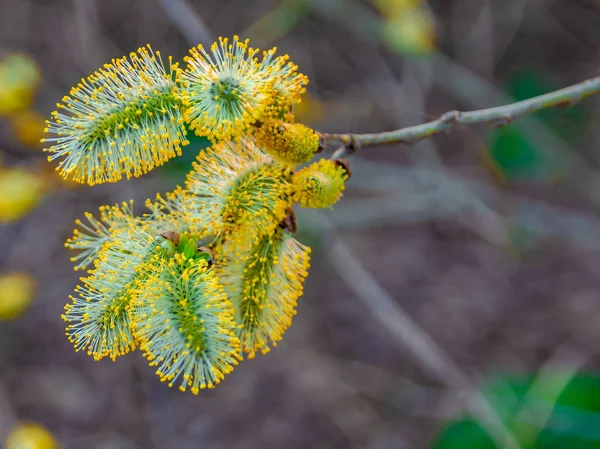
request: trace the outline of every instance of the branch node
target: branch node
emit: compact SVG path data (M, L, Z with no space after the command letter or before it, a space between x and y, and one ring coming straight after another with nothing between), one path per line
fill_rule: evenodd
M501 128L506 126L510 124L512 121L512 117L509 115L505 115L497 121L495 125L497 128Z
M349 141L345 146L349 155L351 155L355 154L359 152L361 148L361 145L357 138L353 135L348 136L350 137Z
M440 119L443 123L452 124L458 123L461 117L461 112L457 110L452 110L454 111L449 111L443 114Z

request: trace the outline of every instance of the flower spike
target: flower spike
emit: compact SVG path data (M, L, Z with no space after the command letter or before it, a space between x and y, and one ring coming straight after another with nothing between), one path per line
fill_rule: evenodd
M244 226L248 235L243 237L250 239L256 236L270 233L283 219L290 202L289 192L290 186L287 173L284 167L273 162L271 158L259 149L253 140L244 138L237 143L228 142L213 149L202 152L194 165L194 169L188 176L186 183L188 193L195 196L196 214L206 220L207 226L219 233L232 233Z
M45 131L56 136L42 139L53 144L44 150L50 152L49 161L60 160L57 169L63 178L92 185L107 182L115 182L125 177L140 176L181 153L181 147L187 143L179 99L175 98L176 83L181 69L169 59L169 68L165 69L159 52L154 53L149 46L120 59L114 60L79 83L57 106L57 111L53 112Z
M216 248L217 272L224 287L235 308L235 319L242 352L247 354L249 358L254 358L257 352L266 353L281 340L284 333L289 327L296 312L297 299L302 295L304 282L308 274L310 249L297 241L284 229L278 228L273 235L266 235L256 244L248 248L241 248L236 241L225 242L224 246Z
M163 244L165 239L158 234L162 232L153 225L136 218L130 223L129 227L112 231L110 238L102 247L95 262L95 267L76 289L77 296L70 296L71 302L65 306L65 313L61 316L68 324L66 330L67 336L77 351L84 350L96 360L108 356L113 360L135 349L136 343L131 331L129 317L127 313L135 281L147 276L141 269L144 262L157 253L165 251Z
M150 365L159 367L156 374L171 387L176 382L180 383L180 390L185 391L188 387L196 395L200 389L215 387L238 362L239 341L234 332L233 308L207 261L203 258L187 257L185 253L178 252L168 259L156 254L144 269L151 273L146 281L140 283L130 309L134 332Z

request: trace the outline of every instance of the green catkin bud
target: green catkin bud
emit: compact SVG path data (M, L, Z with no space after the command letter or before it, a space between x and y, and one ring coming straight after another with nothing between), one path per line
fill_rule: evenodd
M313 208L326 208L336 203L342 195L348 175L346 170L333 160L322 159L297 172L292 176L292 197L294 202L299 203L302 207Z
M298 123L286 123L282 120L270 119L264 122L255 134L257 142L263 149L281 163L293 165L310 162L316 153L321 149L319 135L312 129Z
M302 295L304 282L308 274L310 249L297 241L284 229L279 228L271 235L266 235L253 245L239 246L239 240L228 241L222 246L216 248L217 274L235 308L236 333L240 340L242 354L246 353L249 358L254 358L257 352L266 353L281 340L284 333L289 327L296 312L297 299Z
M233 307L213 271L209 269L209 264L201 257L187 257L185 253L177 252L171 257L156 254L144 265L144 271L151 274L139 284L129 310L133 331L145 356L157 370L156 374L171 386L178 382L180 390L185 391L188 387L195 395L203 388L213 388L238 364L239 341L235 334L235 323L233 319ZM186 253L188 245L184 243Z
M56 136L41 140L53 144L44 150L50 152L49 161L61 159L57 169L63 178L92 185L107 182L115 182L125 177L140 176L181 153L181 146L190 143L186 140L180 100L175 97L180 70L177 65L170 62L166 70L158 52L153 53L149 46L123 58L114 60L72 88L69 96L65 96L47 123L46 132Z

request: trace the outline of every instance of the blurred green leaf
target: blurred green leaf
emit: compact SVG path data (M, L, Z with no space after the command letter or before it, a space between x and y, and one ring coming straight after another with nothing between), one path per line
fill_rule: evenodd
M186 146L182 148L182 156L170 160L160 168L162 175L172 178L178 183L182 183L184 180L186 175L192 168L192 164L196 159L199 153L211 146L211 142L205 137L198 136L191 130L186 125L187 137L190 143Z
M437 449L497 449L497 447L485 431L481 428L479 424L473 420L466 419L448 425L441 433L431 447Z
M531 139L516 123L493 131L489 136L486 152L486 161L492 170L508 181L525 180L539 182L547 182L564 176L564 160L568 155L551 153L549 149L539 147L533 144ZM580 104L566 108L550 108L537 113L532 116L547 126L568 143L574 143L579 135L589 126L589 114L585 105ZM518 73L509 80L506 87L506 92L517 101L526 99L552 91L560 87L537 72L523 71Z
M578 374L564 387L565 373L556 371L555 375L546 376L541 380L535 380L532 375L513 376L500 378L493 382L484 394L490 400L498 415L516 436L523 449L600 449L600 377L593 374ZM498 448L491 438L479 424L470 416L446 424L430 447L434 449L493 449ZM549 416L544 416L547 411Z

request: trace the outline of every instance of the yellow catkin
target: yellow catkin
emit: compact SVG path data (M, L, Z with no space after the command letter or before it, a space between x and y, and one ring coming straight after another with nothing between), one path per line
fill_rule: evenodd
M190 50L190 55L184 59L188 66L182 75L183 88L179 94L186 108L185 119L197 134L215 141L237 138L243 133L263 115L267 84L265 78L259 75L259 68L255 56L259 51L250 47L248 40L242 41L237 35L231 41L227 38L220 38L211 47L208 53L202 45Z
M271 232L281 222L291 202L290 195L289 173L285 167L275 162L257 146L252 139L244 138L237 142L228 142L200 154L186 181L186 190L192 197L192 203L196 209L195 214L206 221L207 226L219 234L237 235L235 230L245 227L248 233L245 238L251 239Z
M50 152L49 161L59 160L57 170L63 178L92 185L140 176L161 165L173 157L181 155L181 147L189 143L185 138L185 130L180 101L176 97L177 86L180 70L169 58L169 66L165 69L159 52L154 53L148 45L127 57L114 60L72 88L69 95L64 97L52 114L45 131L50 135L42 141L52 144L44 150Z
M336 203L340 198L345 187L345 183L347 175L344 169L333 161L325 159L321 159L294 174L292 180L292 199L303 207L312 208L326 208Z
M135 221L133 213L133 201L128 202L124 202L119 205L109 206L101 206L99 209L99 219L96 219L93 214L87 212L84 214L85 218L85 222L79 219L75 221L77 227L73 232L73 236L66 241L65 247L76 252L75 256L71 257L71 261L76 264L74 268L76 271L87 268L95 260L103 245L111 239L115 234L115 232L129 227L135 225Z
M281 163L293 165L310 162L314 156L319 150L320 146L319 137L315 131L299 123L287 123L281 120L273 119L267 119L256 132L255 135L257 142L263 149Z
M242 242L238 240L230 240L215 249L218 276L235 308L236 333L240 340L242 352L252 359L258 352L266 353L282 339L284 333L289 327L296 312L297 300L302 295L304 282L308 274L310 249L297 241L285 230L278 228L273 234L264 236L257 243Z
M233 319L233 307L218 279L205 260L188 257L182 253L175 253L172 257L156 254L141 269L149 273L147 279L139 282L129 309L133 331L145 356L157 369L156 374L171 386L178 382L180 390L185 391L189 388L192 393L198 394L201 389L214 387L238 364L239 340L235 334L235 323Z
M307 76L298 72L298 66L290 61L289 55L276 55L277 48L275 47L267 51L263 52L263 58L260 64L260 72L263 79L267 80L266 89L267 93L264 98L265 106L264 114L265 118L279 118L290 117L293 111L293 107L301 101L303 96L306 92L306 87L309 81Z
M137 218L124 228L111 230L109 240L102 245L94 263L94 267L75 289L75 295L70 296L71 302L66 305L62 319L68 323L66 330L67 337L74 346L76 351L85 351L97 361L108 356L113 360L135 349L137 345L132 333L127 309L130 303L135 282L145 275L140 268L146 260L158 251L162 251L160 244L164 239L159 236L160 231L154 227L154 223L149 223Z

